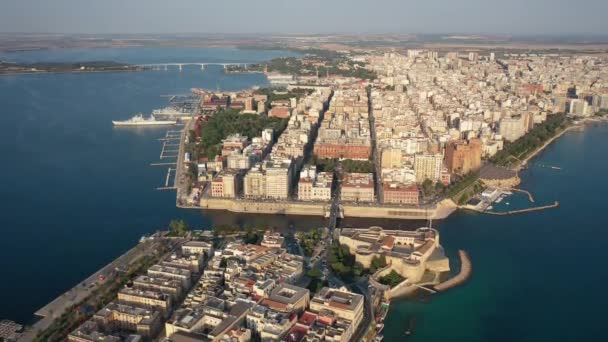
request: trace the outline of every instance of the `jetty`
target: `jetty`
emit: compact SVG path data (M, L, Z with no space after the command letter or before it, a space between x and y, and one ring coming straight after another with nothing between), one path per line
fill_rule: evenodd
M467 252L463 250L459 250L459 255L461 262L461 268L459 273L455 276L433 287L438 292L444 291L451 288L459 285L463 283L468 280L472 273L472 264Z
M499 212L485 211L482 213L493 215L501 216L517 214L525 213L529 212L538 211L554 208L559 207L559 201L555 201L553 204L549 205L534 207L522 209L503 212Z
M526 194L528 197L530 202L533 203L535 202L532 194L528 191L521 189L513 188L509 188L510 191L518 192Z

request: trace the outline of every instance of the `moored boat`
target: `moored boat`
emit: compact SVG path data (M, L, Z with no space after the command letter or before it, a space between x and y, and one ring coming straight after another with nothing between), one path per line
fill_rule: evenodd
M178 122L175 120L156 120L154 117L144 118L142 114L138 114L133 117L127 120L123 121L112 121L114 126L148 126L169 125L174 125Z

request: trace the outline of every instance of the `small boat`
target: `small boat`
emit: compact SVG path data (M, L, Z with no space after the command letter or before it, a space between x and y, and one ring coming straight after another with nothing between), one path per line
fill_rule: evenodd
M410 336L413 334L415 326L416 320L416 318L415 317L411 317L409 320L409 324L408 328L405 332L404 335L406 336Z

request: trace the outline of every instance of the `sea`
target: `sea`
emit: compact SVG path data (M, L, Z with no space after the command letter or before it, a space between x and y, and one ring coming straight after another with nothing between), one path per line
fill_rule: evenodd
M174 192L154 190L165 182L166 168L149 166L160 161L161 138L168 128L113 128L111 120L126 119L139 112L148 113L167 104L167 95L188 93L191 87L230 90L269 85L262 74L224 74L221 67L208 66L205 70L193 66L179 70L111 73L48 74L0 76L0 154L4 161L0 173L0 317L30 324L35 311L137 243L141 236L165 228L171 219L183 218L195 229L207 229L217 224L268 226L284 231L308 229L324 225L323 218L258 215L238 215L225 212L176 209ZM457 251L463 249L470 253L473 264L473 276L465 284L424 300L418 298L392 301L384 330L386 341L511 341L602 340L608 297L602 287L608 279L608 269L603 263L608 257L608 220L602 211L608 209L604 199L608 186L602 177L608 172L608 161L602 153L608 148L608 126L599 124L567 133L535 158L522 174L522 187L533 194L536 203L529 203L526 195L514 194L495 207L500 210L561 202L557 209L503 217L461 212L433 225L440 230L442 244L451 260L453 273L459 270ZM124 48L120 49L68 49L0 54L0 59L21 62L51 61L56 62L103 60L140 64L179 62L258 62L282 56L296 56L293 52L213 49ZM420 222L381 220L343 220L342 226L382 225L386 228L410 229L425 224ZM410 336L403 335L409 327L414 333Z

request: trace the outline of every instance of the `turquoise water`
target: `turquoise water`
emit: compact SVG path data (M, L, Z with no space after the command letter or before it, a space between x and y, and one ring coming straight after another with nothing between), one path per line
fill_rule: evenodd
M549 204L558 199L561 205L557 209L504 217L489 216L460 212L440 223L441 240L452 260L456 260L458 248L468 250L473 262L473 277L464 285L433 297L430 303L415 301L397 301L392 304L386 323L386 341L403 340L405 330L411 317L415 318L414 334L407 340L416 341L549 341L565 340L590 341L603 340L603 326L608 298L604 290L608 275L604 262L608 257L607 245L608 239L605 194L608 189L603 177L608 171L608 162L604 156L608 126L589 127L583 132L570 132L551 145L534 160L532 166L522 174L522 187L535 195L536 205ZM524 207L528 205L527 197L519 195L507 199L512 207ZM534 163L563 167L560 171L540 167Z

